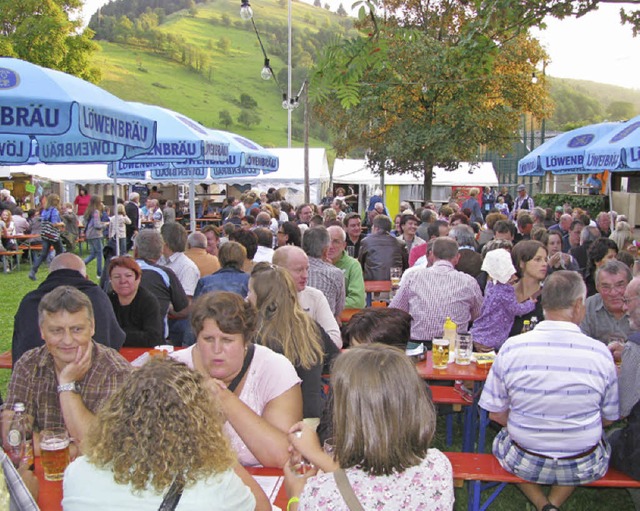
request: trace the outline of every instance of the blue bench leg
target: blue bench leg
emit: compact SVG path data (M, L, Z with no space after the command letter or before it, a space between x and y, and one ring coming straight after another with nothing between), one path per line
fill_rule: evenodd
M446 416L446 443L447 447L452 445L453 435L453 414L451 413Z

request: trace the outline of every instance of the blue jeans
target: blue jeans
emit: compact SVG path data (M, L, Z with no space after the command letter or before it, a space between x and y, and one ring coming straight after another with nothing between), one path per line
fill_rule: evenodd
M53 246L55 251L56 256L64 252L62 242L60 238L55 242L48 240L43 237L42 240L42 250L32 267L32 272L37 273L39 267L47 258L51 247Z
M103 255L103 247L102 238L92 238L87 240L88 245L90 253L88 257L86 257L84 261L85 265L94 259L98 260L97 261L97 274L99 277L102 273Z

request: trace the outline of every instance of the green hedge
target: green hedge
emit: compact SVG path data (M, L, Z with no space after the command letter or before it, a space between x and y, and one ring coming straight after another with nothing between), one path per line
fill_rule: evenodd
M606 202L607 197L602 195L586 195L564 194L537 194L534 198L535 205L544 208L550 208L554 210L556 206L561 206L566 203L570 204L572 208L580 208L586 210L591 218L594 218L599 212L607 210Z

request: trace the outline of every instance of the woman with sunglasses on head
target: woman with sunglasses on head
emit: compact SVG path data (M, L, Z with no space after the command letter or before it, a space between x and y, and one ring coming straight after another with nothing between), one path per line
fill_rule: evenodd
M256 342L284 355L293 365L302 381L301 387L303 399L303 417L308 418L319 418L322 413L324 402L321 396L321 378L323 370L338 353L338 349L323 329L300 306L294 281L286 269L263 262L255 265L250 278L248 299L258 309L258 331Z

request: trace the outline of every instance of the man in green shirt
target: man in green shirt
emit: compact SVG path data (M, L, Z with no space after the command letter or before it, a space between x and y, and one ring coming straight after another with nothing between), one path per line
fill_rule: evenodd
M365 308L365 292L362 268L358 260L347 255L346 250L346 234L343 228L339 226L331 226L327 228L331 241L328 253L329 262L341 270L345 277L345 287L346 293L345 308Z

